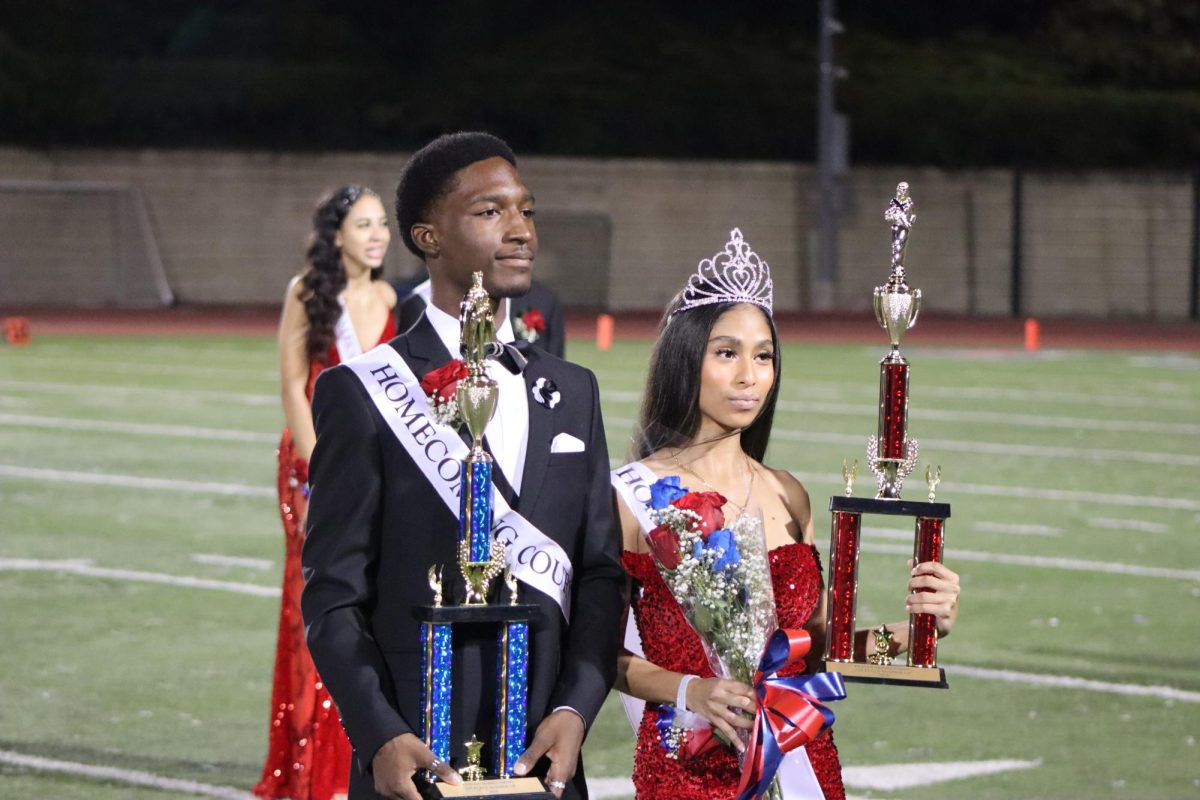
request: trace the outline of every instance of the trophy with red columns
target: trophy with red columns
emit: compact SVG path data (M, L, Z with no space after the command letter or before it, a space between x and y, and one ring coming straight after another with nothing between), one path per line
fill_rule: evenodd
M888 332L891 348L880 362L879 404L877 434L868 438L867 461L878 482L876 498L852 497L857 461L852 468L842 464L846 495L829 499L832 516L825 660L826 670L840 672L845 680L877 683L947 688L944 672L936 663L937 631L933 614L910 614L907 664L894 664L889 654L890 634L882 627L874 631L874 651L861 660L855 660L856 603L862 515L877 514L915 518L913 563L942 561L945 520L950 516L950 504L935 502L935 489L941 478L941 470L926 469L928 501L911 501L900 498L904 480L912 471L917 461L918 441L907 437L909 362L898 349L904 333L916 323L921 299L921 292L906 285L903 257L915 215L907 183L901 182L884 216L892 224L891 273L886 283L874 289L874 310L879 324Z

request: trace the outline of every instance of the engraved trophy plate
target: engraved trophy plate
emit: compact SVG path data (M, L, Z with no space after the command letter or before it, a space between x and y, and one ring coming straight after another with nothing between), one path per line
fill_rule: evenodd
M916 217L907 182L901 182L883 217L892 224L891 271L888 281L874 290L873 305L878 323L887 332L891 347L880 363L877 433L868 438L867 463L877 480L876 498L853 498L857 461L851 469L843 461L844 496L830 497L831 538L827 592L826 670L839 672L848 681L947 688L944 672L936 663L937 624L932 614L910 614L907 664L895 664L890 656L891 636L885 629L876 629L864 661L855 660L856 607L862 515L867 514L914 517L914 562L942 561L945 520L950 517L950 504L935 502L935 490L942 474L927 469L928 501L907 501L900 498L904 480L917 465L918 441L907 436L909 385L909 361L899 352L903 335L916 324L921 302L921 291L907 286L903 261L911 228Z
M512 778L513 767L526 746L530 624L541 618L541 609L536 605L520 603L518 582L506 568L504 545L492 536L493 503L492 458L483 445L484 430L497 409L498 385L487 375L485 359L498 348L490 298L482 286L482 273L477 272L460 308L462 352L468 375L459 383L455 397L473 444L461 467L458 564L463 581L464 605L443 605L442 565L435 565L428 570L434 604L414 607L413 615L419 621L422 652L421 735L437 759L455 765L464 781L457 787L436 780L430 772L415 782L422 795L433 800L441 798L505 797L511 800L552 800L553 796L536 777ZM455 636L454 625L494 625L496 632L496 704L493 731L455 731L451 717ZM503 572L508 603L488 603L492 583ZM452 744L457 739L466 748L466 762L454 764ZM490 749L490 763L485 765L484 748Z

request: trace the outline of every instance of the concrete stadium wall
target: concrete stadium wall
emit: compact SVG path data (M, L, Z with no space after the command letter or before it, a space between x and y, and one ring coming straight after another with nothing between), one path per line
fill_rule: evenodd
M558 289L567 305L625 311L661 308L700 260L720 250L735 225L772 268L777 309L794 312L811 308L816 174L810 165L784 163L617 160L529 157L520 161L523 175L537 197L541 245L538 276ZM103 181L136 186L144 198L170 284L179 301L195 303L279 303L289 277L300 268L313 205L322 192L349 182L375 187L389 204L405 154L297 154L191 151L39 151L0 148L0 181ZM1189 175L1096 172L1081 174L1026 174L1023 184L1022 304L1028 314L1182 319L1188 315L1192 251L1193 186ZM890 167L852 169L846 179L839 242L840 270L831 301L840 309L868 309L872 289L887 277L890 233L881 215L899 180L909 181L918 215L906 258L910 284L922 288L929 311L1007 315L1011 296L1013 177L1007 170L961 171ZM34 268L20 254L47 247L44 220L23 220L21 195L0 191L0 304L47 303L45 296L22 294L31 281L3 280ZM92 247L62 233L59 240L71 243L52 279L59 304L104 304L108 298L65 294L63 286L91 287L99 261L121 251L100 233ZM388 274L411 274L419 265L395 237L388 259ZM28 204L28 214L45 214L41 204Z

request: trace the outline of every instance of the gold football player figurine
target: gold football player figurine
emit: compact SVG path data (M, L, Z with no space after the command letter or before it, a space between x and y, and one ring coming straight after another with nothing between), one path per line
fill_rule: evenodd
M885 666L893 663L893 659L890 654L893 635L883 624L872 630L875 652L868 656L868 662L872 664Z
M848 466L847 459L843 459L842 472L842 477L845 484L844 492L846 497L851 497L853 493L853 485L856 479L858 466L858 460L854 459L853 466Z
M441 565L434 565L429 568L428 575L429 586L433 591L434 595L434 599L433 603L434 607L441 607L443 602L442 581L442 569Z
M480 781L486 776L486 771L481 764L482 756L482 750L484 743L478 740L473 734L471 740L465 743L467 751L467 766L459 772L464 781Z

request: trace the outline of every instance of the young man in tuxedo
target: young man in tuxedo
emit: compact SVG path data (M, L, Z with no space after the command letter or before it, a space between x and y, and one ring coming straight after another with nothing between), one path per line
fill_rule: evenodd
M449 765L439 762L420 738L421 643L411 607L432 603L426 571L437 563L457 582L458 521L424 458L430 454L433 427L408 415L400 428L393 415L412 412L400 401L418 380L459 355L459 305L477 270L495 302L498 339L514 340L505 304L528 290L537 249L533 198L516 169L516 159L505 143L485 133L461 133L441 137L416 153L405 168L396 195L401 238L428 264L431 304L412 328L379 348L321 375L312 398L317 441L310 467L311 496L303 561L306 583L302 604L312 656L339 710L357 757L349 797L418 799L413 773L429 768L451 783L459 778ZM542 619L531 626L528 703L530 743L514 772L541 775L556 796L587 797L578 751L614 680L625 582L609 482L608 456L595 378L590 372L535 349L526 349L523 373L510 353L507 364L488 361L488 373L499 385L498 411L486 428L485 441L494 458L494 488L534 530L549 556L532 575L524 547L516 557L521 601L539 605ZM489 730L494 712L495 632L456 650L452 731L455 763L462 764L462 741L474 731ZM370 376L406 374L405 382L372 387ZM372 370L372 358L393 364Z

